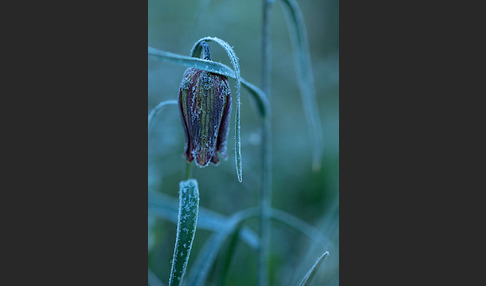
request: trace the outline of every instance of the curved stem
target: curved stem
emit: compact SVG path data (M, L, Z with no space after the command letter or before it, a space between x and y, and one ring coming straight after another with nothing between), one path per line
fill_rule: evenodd
M209 45L204 41L201 41L200 45L202 46L202 51L203 59L206 60L211 60Z

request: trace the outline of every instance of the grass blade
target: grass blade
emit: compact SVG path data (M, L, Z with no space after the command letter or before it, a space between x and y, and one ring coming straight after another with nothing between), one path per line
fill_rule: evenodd
M188 279L189 281L188 285L190 286L205 285L205 282L219 251L227 237L233 233L238 226L245 220L251 217L259 216L259 208L251 208L236 213L231 217L225 228L218 233L214 234L204 246L193 265Z
M314 276L321 263L329 256L329 252L326 251L318 258L314 264L301 281L300 280L299 286L304 286L309 285L310 282Z
M169 286L176 286L181 285L185 272L189 258L196 229L197 223L199 204L199 198L198 185L196 179L192 179L180 182L179 209L176 242L173 255L171 272L169 282Z
M226 281L231 263L235 253L238 241L238 237L241 232L242 227L241 226L236 229L230 239L229 245L227 249L224 253L224 257L222 260L222 264L223 268L221 272L220 283L221 286L227 285Z
M230 45L224 41L218 38L214 37L205 37L198 40L193 47L191 51L191 57L197 57L200 55L202 48L201 42L205 41L214 42L220 45L227 53L233 66L235 78L237 83L236 90L237 96L236 105L235 128L235 154L236 170L238 181L242 183L242 166L241 149L240 126L240 86L241 82L240 77L240 71L238 59L235 53Z
M231 78L236 79L234 71L229 67L221 63L192 57L185 56L148 47L148 55L164 61L174 63L183 66L196 68L223 75ZM256 103L259 113L263 117L265 117L268 104L268 101L264 92L259 88L240 77L241 85L247 89L252 97L252 98Z
M177 100L168 100L166 101L160 102L157 106L152 109L148 116L148 129L149 135L152 125L153 119L158 113L160 111L166 106L172 104L177 105Z
M316 228L312 226L292 215L286 212L279 210L275 209L271 209L270 214L271 218L275 220L285 224L299 231L313 241L320 244L323 243L326 248L334 247L333 243L324 235Z
M148 213L153 216L162 219L175 223L178 223L178 200L169 196L152 191L148 191ZM225 228L228 224L229 218L213 211L200 207L198 217L197 228L218 232ZM259 239L256 233L245 225L240 232L239 237L241 239L253 249L257 249L259 246Z
M323 243L323 247L334 247L333 243L315 227L286 212L272 208L269 215L274 220L282 223L297 230L310 239L319 244ZM177 199L171 197L161 193L150 191L148 193L148 212L158 218L177 223L178 214ZM218 232L223 230L230 224L231 216L230 218L210 210L200 207L198 217L198 223L197 227L203 229ZM241 231L239 237L252 248L257 248L259 243L257 235L248 227L244 226Z
M259 208L250 208L236 213L229 218L223 228L217 233L216 233L208 240L198 256L192 267L188 280L189 280L188 286L204 285L208 275L216 258L217 254L227 238L246 220L259 215ZM318 230L295 217L285 212L273 209L271 209L270 217L278 221L280 221L292 227L301 232L312 240L321 240L326 241L326 244L332 245L327 238L322 235Z
M317 172L320 168L320 164L322 153L322 131L318 111L310 56L306 29L304 19L298 3L294 0L281 0L287 18L290 36L294 52L293 52L299 88L302 98L304 111L309 129L313 150L313 160L312 169Z

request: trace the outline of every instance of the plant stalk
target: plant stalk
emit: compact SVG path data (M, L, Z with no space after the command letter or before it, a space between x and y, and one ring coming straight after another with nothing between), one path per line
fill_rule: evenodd
M191 163L187 162L186 167L186 180L188 180L192 178L192 174Z
M269 273L268 268L268 261L270 234L270 214L271 202L272 178L271 121L271 87L271 63L270 50L270 24L269 20L271 4L271 0L262 0L263 7L262 42L262 88L267 97L268 103L268 111L264 119L262 131L262 186L260 198L261 208L261 220L260 227L261 241L259 255L259 286L267 286L269 281L268 277Z

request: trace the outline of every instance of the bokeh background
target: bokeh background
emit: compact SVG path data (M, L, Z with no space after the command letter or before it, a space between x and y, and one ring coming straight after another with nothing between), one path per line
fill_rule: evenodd
M300 233L278 222L272 222L270 262L271 285L293 285L300 280L322 252L328 250L330 255L318 271L313 285L338 285L339 259L339 41L339 2L335 0L298 0L306 23L319 112L324 142L320 172L313 172L311 168L311 144L297 83L290 39L282 4L276 1L272 4L271 15L273 146L273 207L288 212L320 230L333 244L316 243ZM189 56L190 49L197 40L205 36L219 37L229 43L239 58L242 77L261 88L261 45L262 5L260 0L212 0L190 1L148 0L148 45L158 49ZM241 126L243 169L243 183L237 182L234 159L234 119L235 111L233 107L228 146L228 159L216 167L212 165L202 168L193 167L193 177L198 180L200 195L200 206L225 215L258 205L259 192L261 188L261 120L247 91L241 88ZM185 178L185 161L182 157L185 139L177 106L173 105L163 109L155 119L148 145L148 189L178 198L179 182ZM149 238L148 267L163 283L167 284L176 233L176 224L149 216L148 232ZM179 85L186 68L148 57L148 112L161 101L177 99ZM229 285L255 285L257 272L256 255L246 244L239 242L231 263L227 281ZM188 267L190 272L191 264L211 232L198 229ZM231 66L224 50L210 42L212 59ZM219 285L218 272L221 268L222 260L219 256L206 285ZM258 222L255 218L247 224L257 232ZM230 79L230 85L234 96L236 82Z

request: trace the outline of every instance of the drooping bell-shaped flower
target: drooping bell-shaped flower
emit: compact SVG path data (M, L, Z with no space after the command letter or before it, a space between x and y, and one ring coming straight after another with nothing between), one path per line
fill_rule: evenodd
M179 105L181 113L182 122L186 137L185 154L188 162L192 162L195 159L196 164L201 167L207 166L210 162L216 165L220 162L217 153L220 152L226 159L226 142L229 130L229 123L231 111L231 98L230 89L227 78L224 76L198 69L192 68L188 68L185 72L180 86L179 97ZM208 50L204 58L210 59Z

